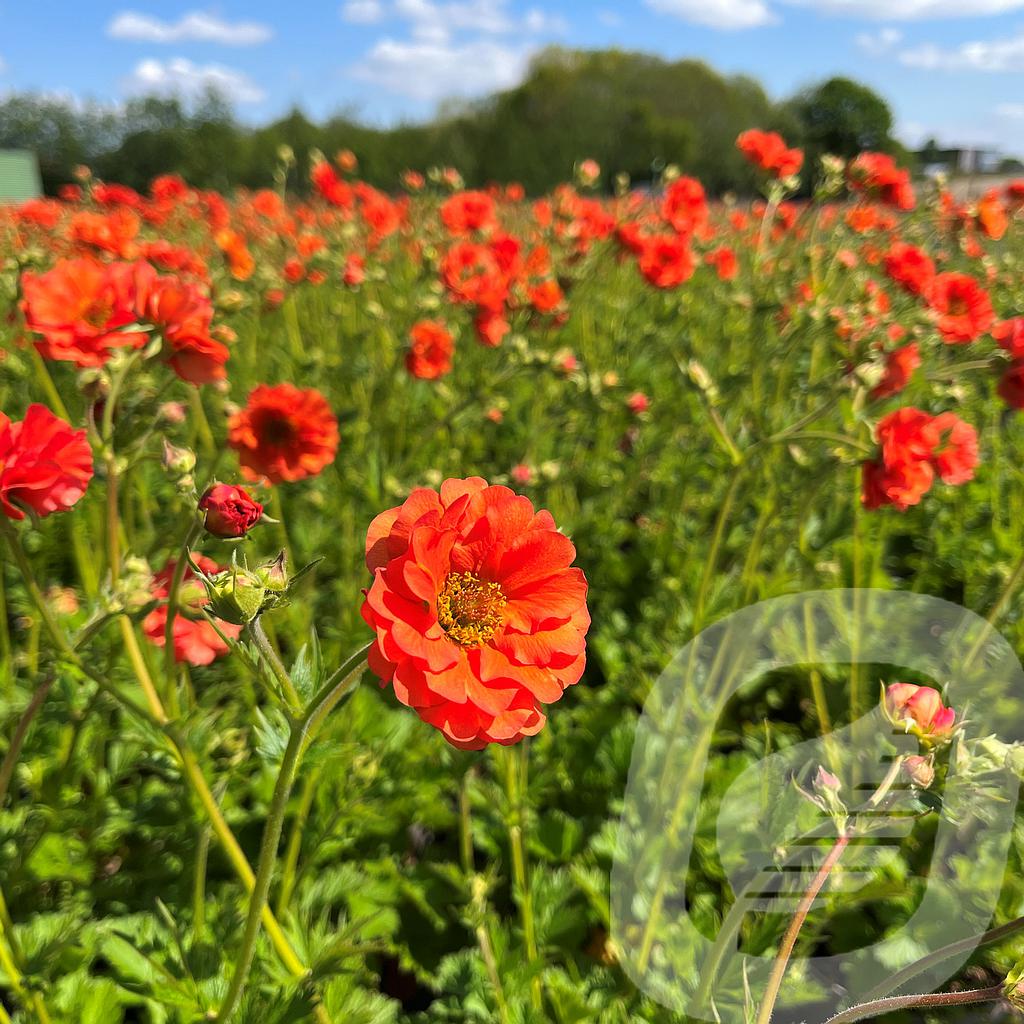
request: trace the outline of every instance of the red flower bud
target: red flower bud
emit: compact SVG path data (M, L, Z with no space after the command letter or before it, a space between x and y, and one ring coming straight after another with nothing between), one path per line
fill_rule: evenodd
M263 514L263 506L251 498L249 494L242 488L225 484L214 484L206 490L199 502L198 509L205 513L204 525L207 531L215 536L223 538L235 538L243 536L259 521Z

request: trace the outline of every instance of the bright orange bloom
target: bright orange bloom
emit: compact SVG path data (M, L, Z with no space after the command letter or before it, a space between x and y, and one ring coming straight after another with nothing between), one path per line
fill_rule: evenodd
M934 263L924 251L912 245L896 241L885 256L885 269L888 276L911 294L920 296L926 294L934 281L936 272Z
M687 234L692 234L706 226L709 218L709 211L704 188L696 179L684 176L673 181L667 186L661 207L661 216L676 232Z
M319 473L334 459L339 441L337 421L323 395L315 389L300 389L289 383L275 385L259 385L249 395L247 405L230 419L228 429L228 444L238 452L243 474L250 480L268 479L272 483L296 481Z
M197 286L172 276L157 276L148 265L140 264L136 276L137 287L136 306L138 318L159 328L163 338L167 361L180 378L197 385L225 378L224 366L229 356L229 351L225 345L211 337L212 302Z
M738 135L736 146L749 162L779 178L783 178L798 173L803 164L804 155L801 150L788 148L782 136L774 132L766 132L756 129L750 129Z
M411 346L406 358L407 369L412 376L422 379L436 379L450 372L452 368L452 358L454 351L454 341L451 334L442 322L431 320L420 320L410 329L410 338Z
M946 344L965 344L975 340L992 328L996 319L989 295L975 279L966 274L951 272L937 275L929 292L930 304L937 314L937 326Z
M652 284L659 288L666 289L677 287L689 279L694 272L694 262L688 241L685 237L673 234L661 234L644 239L638 260L639 269L645 278Z
M415 489L403 505L378 515L367 532L367 566L375 576L362 607L363 618L376 634L369 658L372 670L424 721L440 729L448 741L461 749L479 749L492 742L510 744L540 731L546 720L541 706L559 700L566 688L579 680L585 666L585 636L591 620L586 606L587 584L582 570L570 567L577 553L569 539L557 531L553 518L507 488L472 479L446 481L438 491Z
M889 397L902 391L908 383L913 373L921 364L918 344L913 342L891 351L886 356L885 373L872 393L875 398Z
M445 201L440 210L441 219L449 233L453 235L466 235L479 231L489 231L496 227L495 205L493 199L484 192L468 191L455 194Z
M41 274L25 271L21 279L23 299L21 304L28 328L43 337L35 343L41 354L48 359L71 361L81 368L105 365L117 347L137 348L145 344L148 335L137 331L123 331L124 327L135 323L133 270L130 264L103 265L90 257L60 261L48 272Z

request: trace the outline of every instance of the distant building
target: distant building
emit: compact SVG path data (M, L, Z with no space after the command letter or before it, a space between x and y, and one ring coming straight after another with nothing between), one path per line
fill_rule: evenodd
M973 148L961 148L941 149L931 146L918 153L924 174L929 177L934 177L940 174L950 175L998 174L1005 159L1005 155L995 149Z
M0 150L0 204L13 204L22 202L42 195L42 186L37 158L33 152L26 150Z

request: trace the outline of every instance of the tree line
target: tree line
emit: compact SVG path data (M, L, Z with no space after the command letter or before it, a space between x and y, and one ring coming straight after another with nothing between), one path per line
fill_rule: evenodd
M532 195L544 192L570 175L576 160L594 157L609 176L622 172L638 183L650 180L668 163L700 178L712 193L753 189L752 172L734 148L737 134L750 126L777 131L807 151L809 167L822 152L848 157L866 148L897 153L901 146L892 138L893 116L886 101L865 86L844 78L832 78L783 101L773 101L755 79L744 75L723 76L697 60L668 61L657 56L617 50L591 51L550 48L537 55L520 85L476 101L443 105L432 120L379 129L342 114L316 124L297 108L271 123L257 128L240 123L224 98L212 92L189 104L176 97L138 97L117 108L28 94L13 94L0 101L0 148L26 148L37 152L45 190L51 192L72 179L75 166L85 163L101 178L142 189L157 174L175 172L197 187L223 189L271 186L281 149L289 146L297 160L287 185L299 193L307 188L309 152L317 149L330 156L345 148L358 154L361 176L382 188L396 187L403 170L454 165L470 186L518 180Z

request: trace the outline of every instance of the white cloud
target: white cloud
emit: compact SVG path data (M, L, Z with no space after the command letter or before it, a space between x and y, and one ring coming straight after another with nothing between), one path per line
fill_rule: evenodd
M621 25L623 20L621 15L616 12L609 10L600 10L597 15L599 21L606 26L611 27L617 27Z
M197 12L191 12L184 15L176 22L167 22L151 16L132 11L125 11L115 16L107 28L107 34L113 38L144 41L154 43L173 43L185 41L207 42L233 46L249 46L267 42L272 36L272 30L264 24L246 21L229 23L213 15Z
M1024 8L1024 0L783 0L790 5L811 8L821 13L860 19L870 19L890 21L904 21L934 18L974 17L1004 13Z
M1011 120L1024 120L1024 103L1004 103L996 106L995 110L996 114L1000 117Z
M903 34L900 30L892 28L884 28L875 33L867 32L861 33L854 38L858 47L871 55L880 56L892 50L903 38Z
M951 49L943 48L931 43L926 43L899 53L899 59L904 65L927 70L987 72L991 73L1024 72L1024 33L990 41L969 41Z
M733 30L752 28L772 23L778 20L763 0L644 0L646 6L657 12L678 17L686 21L718 29Z
M341 16L343 20L356 24L373 24L380 21L384 16L384 8L380 0L349 0L341 7Z
M125 92L148 94L175 94L187 97L194 97L211 88L223 94L226 98L239 103L254 103L265 99L265 92L242 72L218 65L199 66L184 58L176 57L165 62L155 59L147 59L140 62L125 83Z
M485 39L478 39L462 44L417 39L409 42L383 39L350 71L353 76L380 86L392 92L420 100L435 101L446 97L476 95L496 89L509 88L521 81L533 51L530 47L513 48Z

